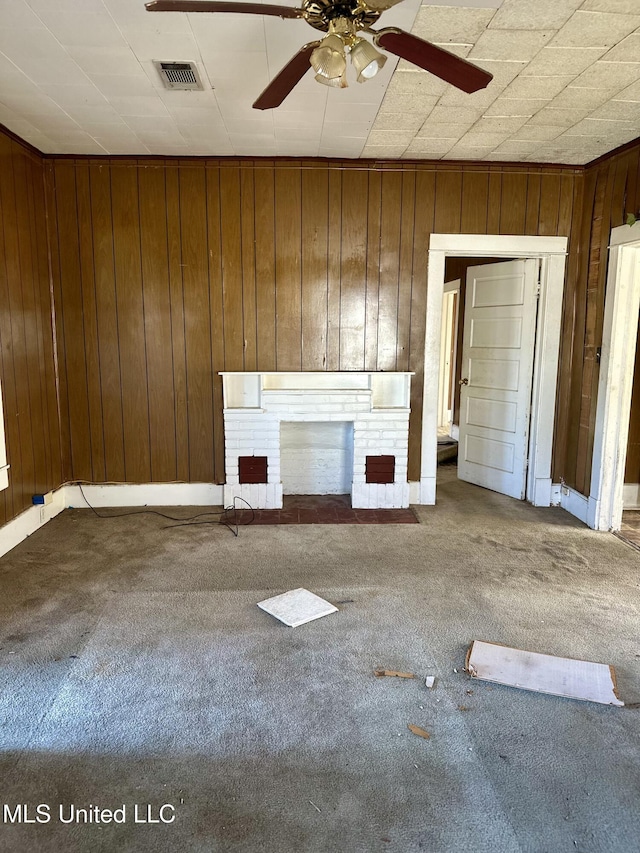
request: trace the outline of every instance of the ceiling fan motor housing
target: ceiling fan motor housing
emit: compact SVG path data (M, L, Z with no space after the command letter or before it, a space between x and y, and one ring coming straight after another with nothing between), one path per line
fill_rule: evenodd
M305 20L313 27L319 30L328 32L331 21L340 18L348 19L354 22L356 29L366 29L377 21L381 13L377 11L365 9L358 0L304 0L302 7L305 12Z

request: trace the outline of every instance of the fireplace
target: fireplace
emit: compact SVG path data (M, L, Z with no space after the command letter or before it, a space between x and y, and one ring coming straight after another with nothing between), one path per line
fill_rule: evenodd
M224 504L229 506L237 495L256 508L282 508L282 493L333 494L348 491L355 508L397 508L409 506L409 488L407 480L408 432L411 373L401 372L223 372L226 482L224 488Z

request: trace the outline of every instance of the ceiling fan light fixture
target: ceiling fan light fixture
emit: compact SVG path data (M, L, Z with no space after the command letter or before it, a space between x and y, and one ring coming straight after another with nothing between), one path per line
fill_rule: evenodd
M379 52L372 44L363 38L358 38L355 43L351 48L350 54L352 63L357 73L357 81L362 83L375 76L387 61L387 57Z
M330 87L341 88L349 87L346 78L346 69L341 76L329 78L318 74L315 75L315 80L318 82Z
M321 77L329 80L342 77L345 73L346 65L345 47L342 40L338 35L330 34L324 38L320 44L312 53L310 59L310 63L313 69L316 73L316 78Z

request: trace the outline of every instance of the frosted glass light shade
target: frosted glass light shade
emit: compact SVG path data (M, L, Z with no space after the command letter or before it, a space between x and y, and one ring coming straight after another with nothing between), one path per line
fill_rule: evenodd
M329 79L340 78L344 74L346 67L346 60L344 46L341 38L335 34L330 34L323 39L321 43L312 53L310 59L310 63L317 76Z
M387 57L376 50L374 46L361 37L351 49L351 57L352 63L357 73L357 81L362 83L375 76L387 61Z

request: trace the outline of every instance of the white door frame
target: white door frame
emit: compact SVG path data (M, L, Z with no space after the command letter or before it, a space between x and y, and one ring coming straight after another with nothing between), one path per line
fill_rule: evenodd
M640 303L640 221L631 226L625 225L611 229L600 369L598 388L590 494L587 512L587 524L595 530L619 530L622 519L624 482Z
M530 439L530 452L526 499L537 506L551 506L551 468L557 374L558 366L566 258L568 237L552 237L457 234L431 234L427 282L421 458L420 504L436 504L437 444L437 410L442 304L444 284L445 260L449 257L541 258L541 284L535 348Z

